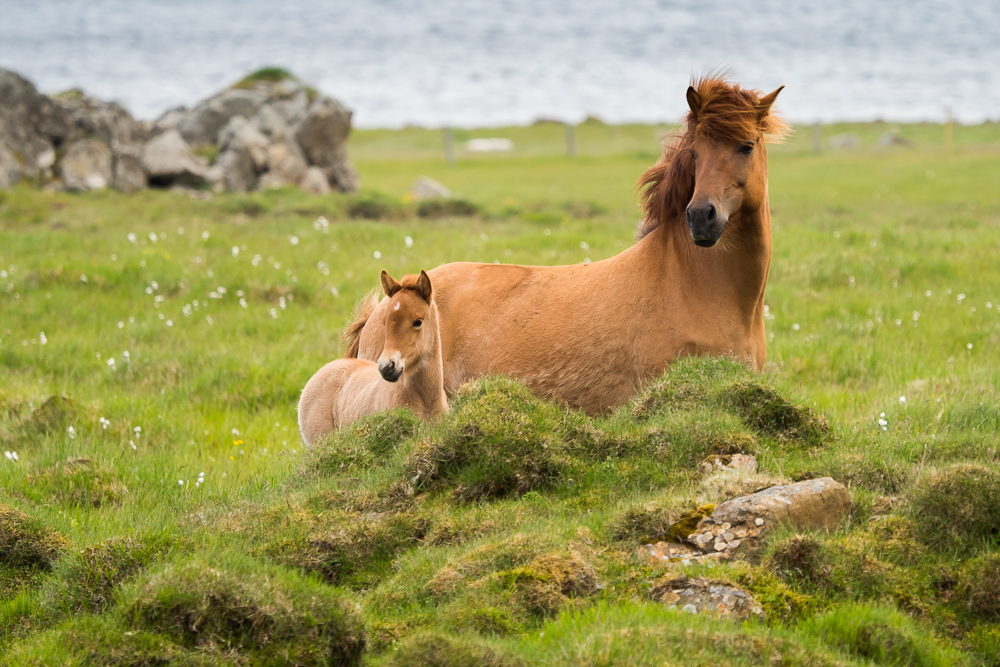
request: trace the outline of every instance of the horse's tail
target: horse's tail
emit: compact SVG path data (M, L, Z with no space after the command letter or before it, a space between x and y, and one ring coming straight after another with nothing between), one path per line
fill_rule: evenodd
M347 349L344 358L357 358L359 353L361 333L369 318L379 302L379 290L374 289L356 304L352 315L353 320L344 331L343 336L344 340L347 344Z

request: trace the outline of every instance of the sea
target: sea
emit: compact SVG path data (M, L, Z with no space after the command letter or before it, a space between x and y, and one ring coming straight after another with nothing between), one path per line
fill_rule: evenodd
M685 111L684 91L692 77L720 69L745 86L767 92L785 84L777 108L792 122L869 121L940 121L950 116L966 124L1000 119L1000 0L755 0L747 3L728 0L329 0L0 0L0 67L20 72L46 93L78 87L99 98L119 100L138 118L153 119L169 108L192 105L262 66L282 66L353 109L355 126L392 128L410 125L471 127L530 123L540 118L575 123L591 115L609 122L675 122Z

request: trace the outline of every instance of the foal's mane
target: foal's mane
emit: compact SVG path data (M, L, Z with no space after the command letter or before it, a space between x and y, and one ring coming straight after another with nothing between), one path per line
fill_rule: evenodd
M641 200L644 216L636 235L639 240L661 225L673 219L681 219L694 191L694 164L690 149L696 137L703 136L723 141L740 142L762 133L769 144L779 142L788 133L788 127L782 119L770 113L761 116L760 107L761 91L744 89L727 81L722 75L710 74L691 82L701 100L701 108L697 115L690 111L686 117L684 130L667 136L664 145L664 153L657 163L642 176L637 185L641 192Z

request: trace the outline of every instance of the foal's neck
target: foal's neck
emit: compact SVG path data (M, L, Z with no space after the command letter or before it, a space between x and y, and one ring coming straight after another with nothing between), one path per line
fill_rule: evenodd
M446 401L443 387L443 365L437 313L435 308L433 317L426 318L425 322L433 333L434 340L431 353L425 358L421 359L420 364L409 373L404 372L402 379L404 390L419 402L425 415L433 414L447 409Z

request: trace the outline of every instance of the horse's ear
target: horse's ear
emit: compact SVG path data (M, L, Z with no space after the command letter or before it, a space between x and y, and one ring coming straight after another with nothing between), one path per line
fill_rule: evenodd
M687 90L686 97L691 113L696 117L700 113L702 106L702 101L701 96L693 86L689 86Z
M402 288L401 284L393 278L384 270L381 273L381 283L383 291L387 297L391 297Z
M784 86L782 85L772 92L759 100L757 108L759 117L763 118L768 115L771 108L781 91L783 90Z
M432 294L432 286L429 277L425 271L422 269L416 283L416 288L419 295L428 303L430 303Z

